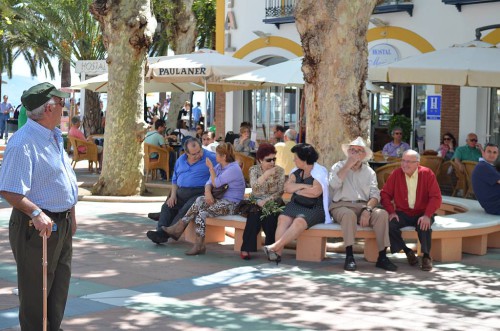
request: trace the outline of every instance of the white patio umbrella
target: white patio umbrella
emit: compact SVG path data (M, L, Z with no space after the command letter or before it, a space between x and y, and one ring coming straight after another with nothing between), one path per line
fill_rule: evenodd
M272 86L288 86L303 87L305 83L304 81L302 69L302 57L298 57L281 63L255 70L239 75L234 76L224 79L224 81L231 82L247 83L251 84L256 88L262 88ZM366 89L372 92L379 93L391 94L392 92L384 89L366 80Z
M477 40L465 44L455 45L449 48L443 49L414 56L383 66L369 68L369 79L373 81L381 81L395 83L428 84L437 85L451 85L485 87L500 87L500 49L491 44Z
M203 91L203 86L197 84L191 83L166 83L154 82L147 79L145 80L144 89L144 93L157 92L182 92L199 91ZM107 92L108 84L108 75L109 74L105 73L73 85L69 88L74 90L87 89L91 90L95 92Z

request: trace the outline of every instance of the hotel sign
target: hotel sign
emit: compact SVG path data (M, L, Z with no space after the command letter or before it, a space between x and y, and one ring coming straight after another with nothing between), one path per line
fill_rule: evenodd
M87 75L98 75L103 74L108 72L108 66L106 62L106 60L81 60L76 62L75 71L77 73L84 73Z
M400 59L400 55L398 49L393 46L389 44L379 44L370 48L369 51L368 60L369 66L374 67L384 65L401 60Z

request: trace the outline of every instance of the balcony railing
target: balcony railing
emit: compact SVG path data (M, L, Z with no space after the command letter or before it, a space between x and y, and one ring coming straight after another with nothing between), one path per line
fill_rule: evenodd
M266 0L265 15L265 19L262 21L267 24L275 24L279 30L280 24L291 23L295 23L294 13L296 2L296 0Z
M442 0L442 2L448 5L455 5L458 11L461 12L461 9L462 5L478 4L483 3L496 2L500 1L500 0Z
M375 7L373 14L378 14L398 12L406 11L411 17L412 15L413 10L414 4L413 6L413 1L405 0L385 0L383 3Z

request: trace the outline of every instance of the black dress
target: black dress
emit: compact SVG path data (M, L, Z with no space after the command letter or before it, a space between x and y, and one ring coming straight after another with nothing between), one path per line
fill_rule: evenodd
M300 217L305 219L309 228L317 224L324 223L325 221L325 214L323 206L323 196L321 195L316 198L316 204L311 208L305 207L293 201L293 195L291 200L285 207L282 214L294 218ZM303 169L298 169L293 173L296 179L296 183L300 183L312 185L314 180L315 179L311 176L303 179Z

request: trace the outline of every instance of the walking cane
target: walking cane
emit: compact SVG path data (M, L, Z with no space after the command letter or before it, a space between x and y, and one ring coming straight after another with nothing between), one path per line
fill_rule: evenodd
M43 296L43 331L47 331L47 267L48 263L47 258L47 234L44 232L42 239L43 243L42 252L42 260L43 284L42 288Z

